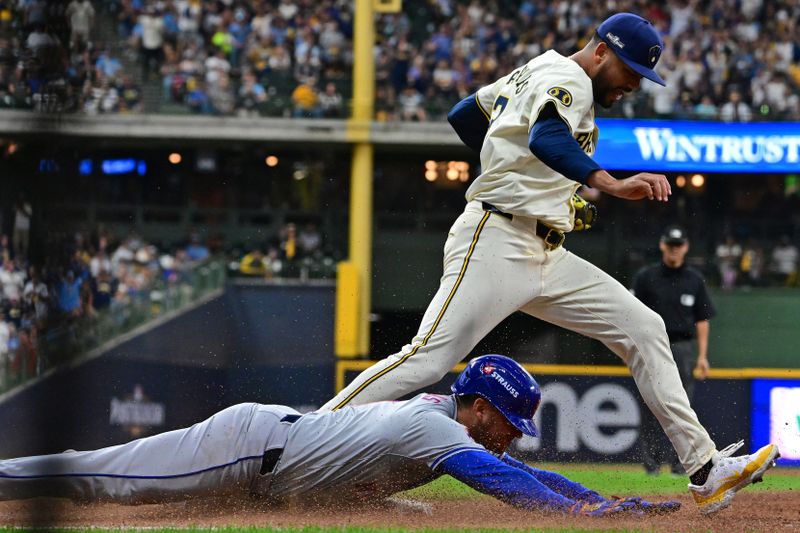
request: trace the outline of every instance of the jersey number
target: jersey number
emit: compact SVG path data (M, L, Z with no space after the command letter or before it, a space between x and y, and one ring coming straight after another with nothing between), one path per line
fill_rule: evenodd
M492 110L492 119L490 122L489 126L500 116L505 109L509 100L508 96L499 95L495 100Z

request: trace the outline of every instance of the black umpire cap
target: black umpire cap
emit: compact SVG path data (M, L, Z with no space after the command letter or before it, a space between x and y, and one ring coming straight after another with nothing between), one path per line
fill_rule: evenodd
M680 245L685 244L688 240L686 232L682 227L676 225L672 225L667 227L661 237L661 242L670 245Z

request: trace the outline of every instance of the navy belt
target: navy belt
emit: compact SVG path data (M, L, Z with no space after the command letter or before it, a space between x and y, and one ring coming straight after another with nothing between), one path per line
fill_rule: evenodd
M264 475L273 472L282 455L284 448L274 448L265 451L263 455L260 471L260 475ZM280 421L292 424L298 420L302 415L290 415L292 414L284 416Z
M539 221L537 221L535 231L538 236L543 239L546 247L549 251L555 250L562 245L565 239L565 233L550 227ZM503 212L493 205L487 202L482 202L482 209L488 212L497 214L510 220L513 220L513 214Z

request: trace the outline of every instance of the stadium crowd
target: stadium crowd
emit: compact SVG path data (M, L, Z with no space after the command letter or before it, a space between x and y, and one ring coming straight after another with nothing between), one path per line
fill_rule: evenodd
M46 264L34 266L27 259L30 206L24 201L18 205L13 236L0 235L0 390L38 374L60 361L48 360L51 350L41 350L42 346L67 343L88 332L101 316L124 317L134 301L145 301L147 306L155 305L165 289L190 283L198 266L223 253L229 257L229 275L267 278L332 278L336 271L336 254L329 249L316 225L310 222L299 225L287 222L264 246L239 246L226 249L221 239L212 238L205 241L193 230L183 242L171 247L154 245L133 232L121 240L107 232L78 232L71 235L50 235Z
M43 84L53 86L53 80L43 80L32 57L44 45L70 51L58 60L68 68L62 84L86 112L141 111L141 83L160 79L163 98L177 109L209 114L250 114L308 117L345 117L351 89L353 19L352 2L341 0L73 0L68 3L49 0L0 0L0 105L32 107ZM787 0L622 0L606 3L533 0L514 2L499 0L405 0L403 13L378 15L376 57L376 113L379 120L424 120L440 118L457 100L551 47L566 55L581 47L591 30L612 11L634 11L650 19L663 34L666 46L657 70L669 83L665 89L645 81L645 91L627 97L620 113L629 116L681 117L733 121L800 119L800 4ZM138 72L123 72L119 58L112 57L99 42L91 41L101 14L108 20L116 19L118 37L138 52Z
M57 361L49 361L40 348L43 344L56 345L66 344L104 312L123 309L137 298L144 298L150 303L152 289L157 286L175 286L191 278L194 267L210 259L210 249L194 235L186 243L168 252L160 252L156 246L132 234L121 240L103 233L92 236L80 231L69 238L52 236L48 246L51 251L44 265L34 266L26 258L27 236L20 237L15 233L14 238L0 236L0 373L0 389L39 374Z
M55 1L51 0L0 0L0 108L30 108L42 111L56 112L83 111L88 114L107 113L129 113L142 111L142 92L133 77L125 73L122 62L92 38L93 29L96 34L97 19L94 0Z

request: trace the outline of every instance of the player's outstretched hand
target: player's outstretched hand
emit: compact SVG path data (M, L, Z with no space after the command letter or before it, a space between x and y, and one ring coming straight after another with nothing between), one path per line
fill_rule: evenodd
M672 513L677 511L681 508L681 503L677 501L651 502L644 500L640 497L631 497L625 498L617 497L613 497L615 501L634 504L642 512L649 515L662 515Z
M662 201L666 202L671 194L671 188L666 176L659 174L655 174L643 172L622 180L618 180L614 191L609 191L614 195L623 199L634 200L648 199Z
M625 199L632 200L650 199L666 202L671 194L671 187L666 177L662 174L655 174L643 172L619 181L605 171L600 169L588 175L587 185L614 196Z
M644 516L644 512L639 508L638 503L616 499L595 503L577 502L570 510L570 514L577 516L600 517L622 515Z

